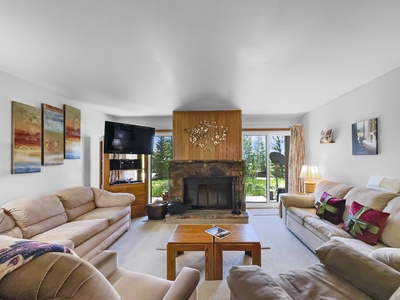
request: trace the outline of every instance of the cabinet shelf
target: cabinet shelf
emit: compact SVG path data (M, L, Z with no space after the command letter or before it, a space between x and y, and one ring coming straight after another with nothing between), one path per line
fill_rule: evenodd
M147 215L145 206L148 202L148 181L147 177L148 171L148 155L120 154L108 154L103 152L103 141L100 141L100 188L113 192L119 192L130 193L135 196L135 200L131 205L131 217L134 218Z

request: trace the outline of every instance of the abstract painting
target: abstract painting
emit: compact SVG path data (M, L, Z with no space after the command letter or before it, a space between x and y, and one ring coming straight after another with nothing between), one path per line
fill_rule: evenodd
M352 155L374 155L378 154L378 122L376 118L371 119L362 121L352 124Z
M64 163L64 114L63 109L58 108L47 104L42 104L42 130L43 134L42 143L42 165L59 165Z
M12 167L11 174L30 173L41 172L41 137L42 133L41 128L41 109L17 102L12 101Z
M80 131L81 123L81 114L80 110L70 106L64 104L64 117L65 123L64 136L65 146L64 144L65 153L64 155L65 159L80 159L80 145L81 129Z

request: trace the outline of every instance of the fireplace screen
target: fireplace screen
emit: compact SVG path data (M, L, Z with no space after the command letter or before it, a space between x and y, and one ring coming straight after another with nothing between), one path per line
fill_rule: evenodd
M188 206L194 209L233 209L233 177L223 176L225 177L190 177L184 178L184 193L183 202Z

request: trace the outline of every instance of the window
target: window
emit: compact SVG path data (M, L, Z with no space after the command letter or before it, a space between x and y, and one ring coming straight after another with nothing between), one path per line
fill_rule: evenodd
M162 199L163 192L168 191L168 180L169 172L168 174L169 163L173 157L173 151L172 134L168 133L164 134L155 132L157 133L154 139L154 145L153 154L151 158L151 188L152 201L153 203L155 200Z
M243 157L246 162L246 202L277 203L278 198L278 194L286 191L287 183L287 164L286 153L289 142L289 132L271 132L273 131L253 132L247 131L243 133Z

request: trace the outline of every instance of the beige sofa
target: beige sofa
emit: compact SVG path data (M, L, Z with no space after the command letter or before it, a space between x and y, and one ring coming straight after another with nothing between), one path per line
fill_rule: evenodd
M230 271L227 280L231 293L231 300L305 299L309 300L330 299L335 300L339 299L344 300L362 299L396 300L400 299L400 195L393 193L374 190L362 187L354 187L344 184L323 180L317 184L315 191L312 195L280 194L280 200L282 217L287 227L306 245L317 254L320 263L309 267L274 276L269 275L257 266L243 266L233 267ZM350 208L354 200L358 203L390 214L383 230L376 232L379 238L377 245L370 245L350 234L342 228L343 222L347 217ZM345 207L340 223L336 225L316 215L316 200L320 199L325 191L335 197L345 199Z
M331 240L315 250L321 263L309 267L274 276L268 274L258 266L242 266L234 267L230 270L227 280L231 293L231 300L263 300L276 299L287 300L291 299L318 300L322 299L331 300L369 300L373 299L380 300L400 300L400 253L392 250L383 254L381 250L376 250L374 255L368 256L362 255L351 247L337 240Z
M400 195L393 193L374 190L363 187L353 187L349 185L325 180L318 182L314 193L309 195L285 194L280 194L280 199L282 218L288 229L292 231L302 242L315 252L318 247L331 239L338 240L350 246L363 254L367 255L377 248L390 247L400 248ZM315 201L320 199L324 191L335 197L346 199L346 206L341 220L346 220L349 210L350 205L355 201L361 204L383 212L390 213L385 226L380 234L378 244L373 246L355 238L342 228L343 221L336 226L328 221L320 219L316 214Z
M39 300L44 299L103 300L126 299L151 300L178 300L197 299L196 287L200 279L200 271L190 268L183 268L174 282L144 274L136 273L118 267L117 254L111 251L104 251L94 258L90 263L76 256L64 253L50 252L37 257L24 264L4 277L0 282L0 299L14 299L18 300L35 299Z
M129 228L131 219L131 204L135 198L131 193L114 193L91 187L74 187L62 190L53 195L45 195L16 199L1 206L0 213L0 234L14 237L61 244L73 249L78 256L86 260L92 259L110 245Z

